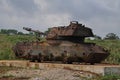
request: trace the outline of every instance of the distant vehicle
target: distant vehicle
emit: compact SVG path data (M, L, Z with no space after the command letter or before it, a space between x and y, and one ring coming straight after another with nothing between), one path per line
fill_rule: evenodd
M92 64L97 63L99 63L108 57L110 53L106 50L100 46L99 46L94 43L88 43L84 42L85 38L88 37L93 37L93 35L92 30L84 25L80 24L76 21L72 21L68 26L63 26L50 28L49 32L46 34L37 30L33 30L30 28L24 28L26 27L22 28L28 31L31 31L39 34L39 36L44 35L46 37L46 41L43 42L38 39L37 41L27 42L18 42L13 48L14 54L15 52L16 57L28 59L32 61L33 63L36 59L38 62L47 61L62 61L60 62L71 64L73 62L83 62Z

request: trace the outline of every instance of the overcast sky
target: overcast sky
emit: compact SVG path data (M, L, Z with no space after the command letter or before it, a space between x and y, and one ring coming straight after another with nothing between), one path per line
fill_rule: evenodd
M22 27L30 27L36 30L44 31L48 29L47 28L55 26L65 26L69 25L69 22L72 21L77 21L81 23L86 25L88 27L92 28L94 33L102 37L103 37L108 33L114 33L118 35L120 38L120 0L0 0L0 29L4 28L5 29L16 29L23 32Z

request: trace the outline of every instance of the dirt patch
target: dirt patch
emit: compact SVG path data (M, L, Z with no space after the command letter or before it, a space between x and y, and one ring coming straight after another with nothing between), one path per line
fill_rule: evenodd
M64 69L52 68L51 70L50 68L46 69L27 69L23 68L9 67L0 67L0 73L1 71L0 76L0 80L83 80L83 78L91 78L95 76L89 73L79 71L75 71Z
M11 70L15 70L22 69L22 68L13 67L1 66L0 67L0 74L3 74Z

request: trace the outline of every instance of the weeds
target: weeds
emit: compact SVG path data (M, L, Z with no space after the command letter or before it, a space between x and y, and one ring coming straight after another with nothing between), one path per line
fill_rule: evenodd
M120 80L120 75L112 74L110 75L106 75L94 78L90 79L87 80Z

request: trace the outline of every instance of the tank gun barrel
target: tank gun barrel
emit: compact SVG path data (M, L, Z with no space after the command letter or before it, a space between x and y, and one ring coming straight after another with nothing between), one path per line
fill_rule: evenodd
M46 34L38 30L34 30L31 28L23 27L24 30L29 31L40 34L40 35L44 35Z
M27 31L31 31L32 29L31 28L23 27L23 29Z

